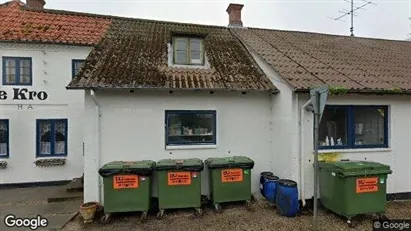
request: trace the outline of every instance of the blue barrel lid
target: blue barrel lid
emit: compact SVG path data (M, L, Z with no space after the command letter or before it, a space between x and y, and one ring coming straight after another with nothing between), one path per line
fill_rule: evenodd
M264 171L263 173L262 171L260 175L265 176L274 176L274 173L269 171Z
M266 179L270 181L278 181L279 179L279 177L272 175L269 175L265 176Z
M280 179L278 182L279 185L287 187L297 187L297 183L294 181L287 179Z

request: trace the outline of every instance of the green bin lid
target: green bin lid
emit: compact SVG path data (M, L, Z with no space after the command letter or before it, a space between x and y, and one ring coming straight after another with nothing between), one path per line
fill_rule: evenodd
M147 175L151 174L155 165L155 162L150 160L143 160L141 161L115 161L107 163L100 168L99 170L99 174L104 177L105 177L118 174L134 174Z
M155 168L157 170L178 170L197 171L202 171L204 168L204 164L202 160L197 158L190 158L188 159L167 159L159 160L156 165Z
M390 166L375 162L365 161L339 161L335 162L319 162L319 168L332 172L334 172L342 176L363 176L367 175L386 174L391 174Z
M232 157L212 158L207 159L205 162L206 164L209 169L222 168L230 168L234 167L245 168L251 168L251 170L254 166L254 161L247 157L243 156L232 156Z

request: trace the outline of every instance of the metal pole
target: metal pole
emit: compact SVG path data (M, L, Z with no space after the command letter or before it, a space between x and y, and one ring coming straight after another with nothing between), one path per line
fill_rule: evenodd
M354 36L353 31L354 31L354 27L353 23L354 19L354 0L351 0L351 13L350 11L351 15L351 29L350 27L351 36Z
M317 206L318 198L318 149L318 145L319 115L321 115L317 112L314 112L314 199L313 204L314 202L313 214L314 231L318 230L317 229L317 210L318 204ZM317 92L316 102L313 102L318 105L318 109L320 105L320 94L321 93Z

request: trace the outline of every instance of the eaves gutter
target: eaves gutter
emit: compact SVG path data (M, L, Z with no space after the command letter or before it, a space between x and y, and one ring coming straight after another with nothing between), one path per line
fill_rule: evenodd
M387 89L388 90L373 90L369 89L365 90L360 90L350 89L346 92L348 93L338 94L334 94L337 95L353 94L372 95L411 95L411 90L407 90L395 91ZM310 93L310 89L297 89L299 88L293 90L296 93Z
M268 92L274 94L278 94L280 90L276 89L267 89L269 90L263 89L225 89L221 88L215 89L209 88L211 89L201 88L197 89L197 88L156 88L155 87L151 88L144 88L122 87L117 87L119 88L113 87L73 87L67 86L66 89L69 90L129 90L142 91L146 90L165 91L183 91L190 92L188 91L195 92Z
M57 45L74 46L89 47L93 47L98 44L91 44L73 43L54 42L48 41L33 41L15 40L0 40L0 43L8 43L23 44L27 44L46 45Z

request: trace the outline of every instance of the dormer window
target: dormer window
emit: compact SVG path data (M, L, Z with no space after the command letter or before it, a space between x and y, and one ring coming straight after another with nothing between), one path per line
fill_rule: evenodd
M173 57L174 64L187 65L203 65L204 63L204 52L203 39L199 38L195 38L175 37L173 39Z

